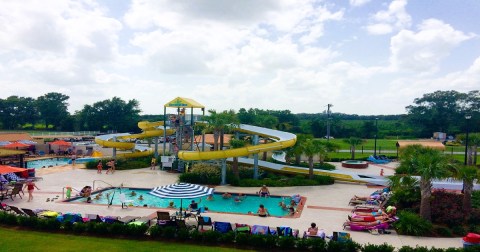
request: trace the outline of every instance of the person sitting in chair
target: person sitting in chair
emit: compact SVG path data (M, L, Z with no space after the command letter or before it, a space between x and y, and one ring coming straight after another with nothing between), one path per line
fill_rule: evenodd
M196 200L192 200L190 206L189 204L188 210L193 211L198 209L198 203L194 201ZM201 201L200 199L200 201L199 204Z
M319 230L315 223L311 223L311 225L307 230L304 235L309 236L315 237L319 237L323 239L325 239L325 231L323 229Z

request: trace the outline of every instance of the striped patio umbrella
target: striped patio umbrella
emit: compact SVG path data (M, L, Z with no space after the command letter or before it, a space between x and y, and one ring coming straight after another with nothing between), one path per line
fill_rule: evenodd
M153 189L148 193L150 194L162 198L181 199L181 203L180 212L182 209L182 203L183 199L196 198L209 195L213 193L214 189L215 188L211 188L199 185L186 183L175 183L177 184L172 184L164 186L157 187Z

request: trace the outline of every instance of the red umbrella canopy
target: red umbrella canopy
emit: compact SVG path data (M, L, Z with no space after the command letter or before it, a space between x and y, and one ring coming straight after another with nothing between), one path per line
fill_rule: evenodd
M51 145L66 146L71 146L71 143L67 142L63 140L58 140L50 143Z
M11 167L13 166L4 165L0 165L0 174L5 174L9 173L22 172L26 170L25 168Z
M11 143L4 146L2 147L16 149L23 148L27 148L31 145L21 143L19 142L13 142L15 143Z

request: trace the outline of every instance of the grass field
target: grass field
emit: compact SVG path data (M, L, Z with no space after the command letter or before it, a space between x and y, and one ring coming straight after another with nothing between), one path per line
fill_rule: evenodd
M86 251L92 251L99 252L106 251L110 252L123 251L200 251L214 251L218 252L225 251L250 251L248 250L238 250L231 248L191 245L191 244L156 241L148 241L106 238L98 238L86 236L59 234L32 231L18 230L0 227L1 247L1 251L44 251L48 252L55 251L77 251L81 252Z

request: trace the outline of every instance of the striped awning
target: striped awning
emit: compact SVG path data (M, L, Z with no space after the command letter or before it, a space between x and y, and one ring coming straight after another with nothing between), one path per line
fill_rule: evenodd
M178 183L169 185L157 187L153 189L148 193L161 198L182 199L188 199L200 197L209 195L214 192L214 188L211 188L199 185L186 183Z

